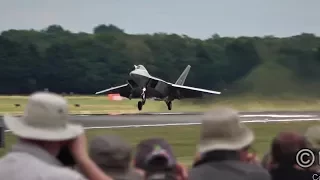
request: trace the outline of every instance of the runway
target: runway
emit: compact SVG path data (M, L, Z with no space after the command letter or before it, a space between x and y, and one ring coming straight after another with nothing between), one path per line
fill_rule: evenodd
M158 126L181 125L195 125L200 124L202 114L198 113L171 113L167 112L165 113L151 113L135 114L113 115L74 115L70 116L70 121L74 123L79 123L88 129L97 128L119 128L130 127L153 126ZM266 122L289 121L307 121L320 120L320 111L314 112L316 111L303 112L273 111L275 112L268 111L270 112L240 112L241 122ZM1 117L0 124L4 124Z
M145 114L137 115L139 114L107 116L109 115L89 116L72 116L71 119L72 122L79 123L86 127L112 127L114 128L119 127L142 126L151 126L172 125L176 124L177 125L200 124L201 120L201 114L187 114L182 113L170 114L155 114ZM240 114L242 122L262 122L285 121L301 121L316 120L320 120L320 112L256 112L252 113L246 112L242 112Z

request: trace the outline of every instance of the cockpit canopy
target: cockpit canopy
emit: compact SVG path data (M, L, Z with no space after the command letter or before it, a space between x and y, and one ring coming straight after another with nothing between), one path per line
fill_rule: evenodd
M142 65L134 65L134 68L137 69L146 70L146 68Z

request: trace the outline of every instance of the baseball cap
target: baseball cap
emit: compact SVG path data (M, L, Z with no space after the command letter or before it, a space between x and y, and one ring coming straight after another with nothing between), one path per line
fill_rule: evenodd
M135 163L136 167L145 170L151 165L161 164L164 166L168 167L172 167L176 165L176 159L173 153L173 151L169 143L165 140L161 138L152 138L141 141L137 146L135 159Z

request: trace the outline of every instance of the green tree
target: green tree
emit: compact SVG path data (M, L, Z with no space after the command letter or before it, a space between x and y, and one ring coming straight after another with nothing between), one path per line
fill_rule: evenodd
M58 25L51 25L41 30L8 30L1 33L0 40L0 79L3 84L0 88L2 94L28 93L46 88L55 92L69 92L91 94L98 90L124 83L134 64L142 64L146 66L152 75L174 82L188 64L192 66L186 84L205 88L222 90L229 87L234 90L241 89L241 85L250 82L250 88L245 88L248 92L252 89L269 89L262 86L268 86L269 79L276 79L272 75L283 76L279 83L284 84L291 81L290 91L294 91L294 82L296 87L305 87L309 85L304 82L315 85L320 79L320 38L313 34L304 33L290 37L280 38L272 36L258 37L222 37L215 33L210 38L203 40L192 38L184 35L160 33L139 35L127 34L123 29L111 24L107 25L101 24L93 28L93 33L73 33Z

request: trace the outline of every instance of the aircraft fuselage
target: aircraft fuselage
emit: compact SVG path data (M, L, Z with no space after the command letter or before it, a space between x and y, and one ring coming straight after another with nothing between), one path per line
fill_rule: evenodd
M136 83L138 89L141 90L141 94L143 88L146 88L146 97L149 98L153 98L155 97L159 99L164 99L166 95L167 86L166 85L163 81L163 80L156 78L150 75L147 70L143 69L135 69L129 73L130 78Z
M132 80L140 87L146 87L147 84L150 77L149 75L138 71L138 73L135 69L134 71L130 72L130 74L129 74Z

